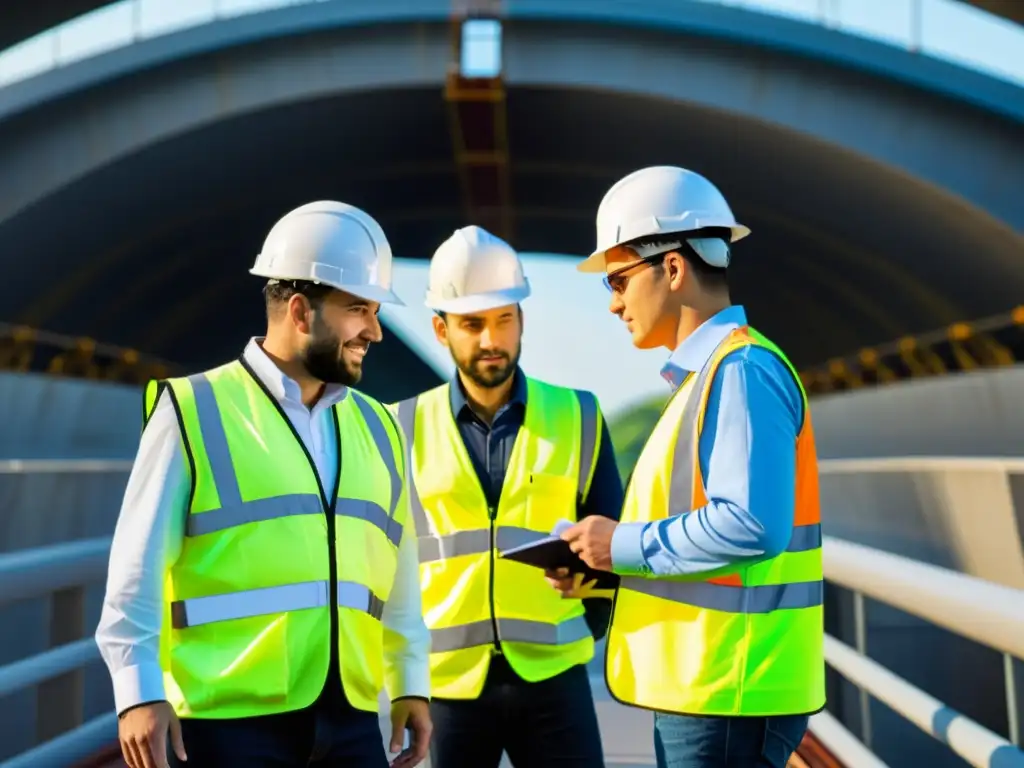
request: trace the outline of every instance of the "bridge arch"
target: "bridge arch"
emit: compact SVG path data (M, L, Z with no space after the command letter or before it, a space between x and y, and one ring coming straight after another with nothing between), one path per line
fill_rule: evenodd
M1024 287L1019 262L1024 209L1013 189L1024 175L1024 90L986 76L833 31L735 8L662 0L637 13L603 0L512 2L504 37L516 244L525 250L585 251L592 236L592 216L603 189L622 173L649 162L675 162L704 170L721 185L758 235L742 248L736 289L770 333L786 339L799 363L812 363L874 342L1013 306ZM99 336L182 359L189 335L222 313L217 300L240 283L259 238L280 211L316 196L341 196L378 214L401 253L422 255L464 219L440 90L450 58L446 1L411 0L382 11L370 2L300 6L210 24L134 45L0 90L0 236L55 266L46 276L14 262L13 269L29 288L15 302L13 319L53 327L92 325ZM105 286L116 294L101 311L86 308ZM145 308L154 322L130 322Z

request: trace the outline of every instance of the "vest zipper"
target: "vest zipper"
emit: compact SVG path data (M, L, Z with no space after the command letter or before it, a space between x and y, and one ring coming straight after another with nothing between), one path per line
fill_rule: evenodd
M331 685L330 679L332 675L343 692L339 653L339 619L337 573L336 517L334 510L340 485L342 466L342 451L339 422L337 408L333 406L330 409L334 430L334 437L336 444L336 471L332 497L328 499L318 472L311 456L309 458L317 477L327 524L329 568L330 632L330 655L326 685Z
M501 646L496 615L495 600L494 594L495 590L495 561L496 539L496 529L495 524L497 513L497 507L489 506L488 511L490 530L490 545L489 556L490 560L489 575L489 605L492 628L494 636L494 645L497 651L501 653Z

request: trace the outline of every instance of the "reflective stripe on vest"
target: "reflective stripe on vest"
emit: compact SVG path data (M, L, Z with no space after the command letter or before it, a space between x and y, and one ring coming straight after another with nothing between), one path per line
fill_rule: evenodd
M325 492L313 461L284 412L244 363L236 361L208 372L165 382L182 430L192 484L185 534L180 554L166 576L167 616L161 631L161 658L169 700L180 717L250 717L295 710L311 705L322 691L331 653L331 622L336 620L340 681L349 702L358 709L376 712L385 677L381 619L394 582L398 546L409 515L401 500L405 472L398 426L383 407L353 389L329 411L337 445L336 486ZM324 504L332 504L336 546L330 547ZM157 384L147 389L147 418L155 404ZM332 498L340 488L346 496Z
M177 629L237 619L324 607L329 604L329 581L317 581L282 585L178 601L172 603L172 625ZM362 611L379 620L383 613L385 603L364 585L353 582L340 582L337 586L337 606Z
M553 624L522 619L497 619L498 633L502 642L518 642L550 646L566 645L590 637L591 633L585 619L581 615L559 624ZM431 648L433 653L442 653L491 644L493 640L493 630L492 619L472 623L431 630Z
M406 437L406 464L411 468L409 488L410 509L418 537L424 611L431 634L432 693L439 698L475 698L482 687L491 653L500 648L515 671L528 681L542 680L593 657L593 640L580 600L561 600L537 569L496 558L494 552L548 536L558 519L576 519L576 505L589 491L601 433L599 408L594 396L527 379L527 412L511 455L499 505L490 511L451 411L448 384L396 405L398 421ZM425 483L439 508L427 509L421 492ZM492 575L494 615L487 604ZM574 429L563 428L562 423L578 424Z
M318 494L289 494L267 498L242 501L219 408L207 374L201 373L187 377L193 389L203 440L221 505L218 509L188 516L186 536L199 536L246 524L292 515L323 514L323 507ZM392 476L392 496L388 511L376 503L360 499L338 497L334 514L362 519L380 529L398 547L403 529L391 523L401 490L401 480L384 426L374 408L361 395L353 394L356 403Z
M491 549L491 535L489 529L472 529L437 537L424 534L419 540L419 562L428 562L466 555L485 553ZM510 526L496 527L496 549L503 551L544 538L547 534L528 529ZM424 526L426 518L421 506L418 513L423 516ZM415 520L416 511L412 512Z
M771 350L785 363L803 395L804 421L796 441L796 503L793 534L785 551L774 558L739 567L734 573L702 580L622 576L608 633L606 675L610 693L621 702L658 711L693 715L764 716L815 712L824 705L823 606L824 587L821 560L821 535L816 462L810 410L796 373L778 348L754 330L742 328L727 336L698 375L691 374L669 401L639 456L626 496L622 518L624 523L662 520L682 510L700 509L707 501L698 450L711 381L721 362L729 353L751 343Z

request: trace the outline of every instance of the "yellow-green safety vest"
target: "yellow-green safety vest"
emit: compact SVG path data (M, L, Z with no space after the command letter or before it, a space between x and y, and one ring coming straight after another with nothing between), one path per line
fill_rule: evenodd
M712 380L722 360L730 353L752 343L770 349L788 366L804 396L804 420L793 448L796 458L796 495L793 535L786 551L768 560L697 577L622 576L614 604L607 642L606 679L612 696L623 703L668 713L731 716L761 716L814 713L825 705L825 668L823 656L823 580L817 464L810 410L799 377L781 351L771 342L750 327L740 327L722 342L702 371L688 379L670 399L639 457L626 492L622 517L624 523L662 520L682 510L697 510L708 503L697 450Z
M341 683L349 702L358 709L376 712L385 677L382 611L390 595L397 565L397 551L408 517L404 492L404 458L397 426L382 404L352 389L332 409L339 458L334 489L323 489L314 464L283 411L244 361L235 361L203 373L148 384L143 403L147 420L162 390L170 395L179 421L191 483L186 529L181 554L165 574L165 605L159 648L168 699L180 717L235 718L274 714L312 705L325 684L330 659L332 616L336 617ZM333 517L334 541L329 541L327 512Z
M497 552L549 535L559 519L576 520L578 502L588 493L601 434L600 413L595 396L528 378L525 420L514 443L497 508L490 508L451 411L448 383L393 406L406 437L407 465L411 468L410 505L419 543L420 573L424 616L431 633L431 687L434 698L475 699L483 688L492 655L500 651L517 674L530 683L547 679L593 658L594 644L580 599L564 599L549 585L540 569L497 557Z

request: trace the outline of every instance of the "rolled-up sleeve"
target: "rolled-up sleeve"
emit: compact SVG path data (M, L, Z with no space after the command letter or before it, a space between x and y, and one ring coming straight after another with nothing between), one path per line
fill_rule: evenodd
M779 357L763 347L751 346L731 353L722 363L713 379L698 449L708 503L697 510L672 510L673 514L665 520L619 525L612 541L613 568L617 573L659 576L693 576L701 578L727 573L748 564L773 557L785 550L792 534L795 503L795 443L803 418L803 397L791 371ZM692 473L692 467L673 467L673 472Z

